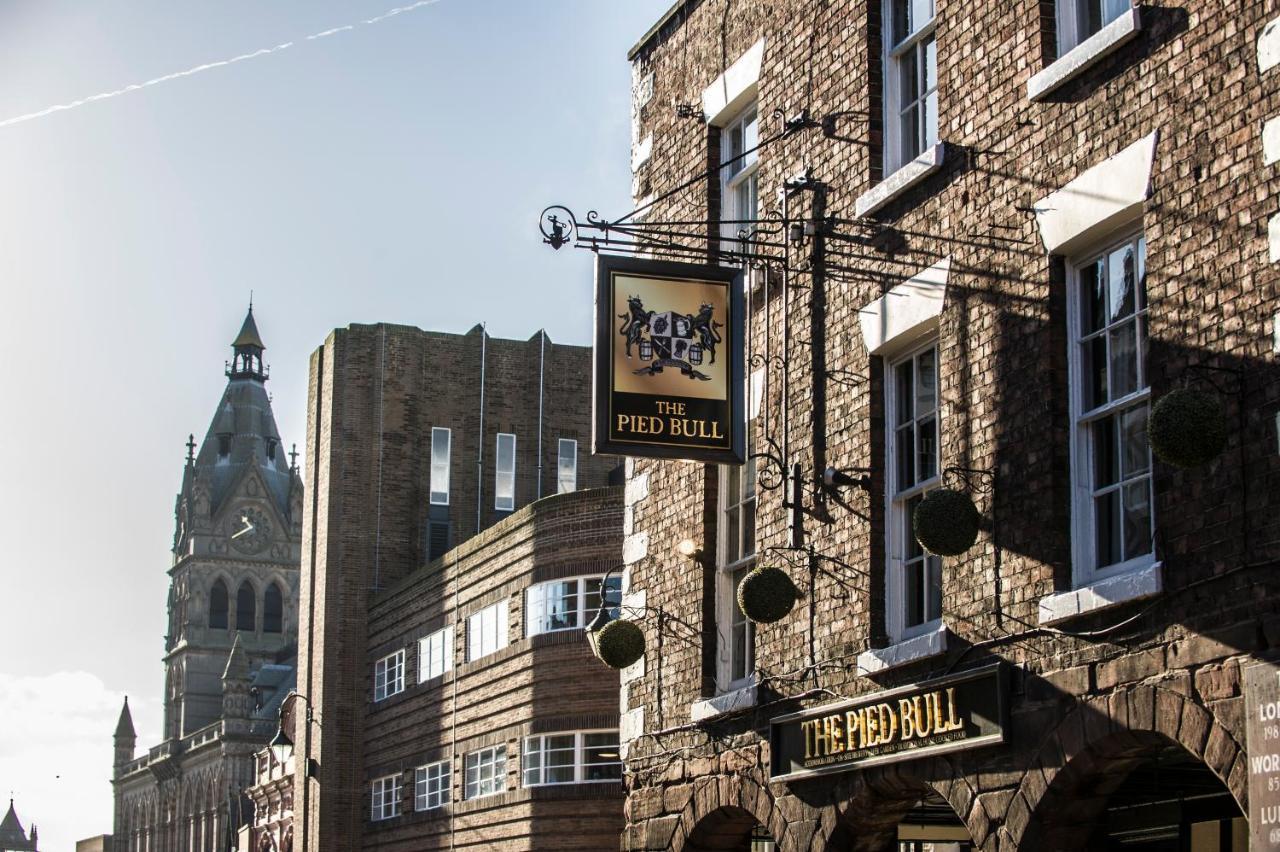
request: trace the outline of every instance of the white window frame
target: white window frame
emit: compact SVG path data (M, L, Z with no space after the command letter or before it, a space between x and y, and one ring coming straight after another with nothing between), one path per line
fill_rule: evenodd
M716 581L717 675L718 691L722 693L739 689L753 684L755 627L743 614L738 606L736 590L737 582L756 563L755 532L747 539L742 522L749 506L752 519L751 528L754 532L758 492L754 477L755 461L749 458L740 468L738 481L741 490L744 480L752 483L750 495L743 497L742 492L729 498L731 467L723 464L719 472L720 480L717 510L718 544ZM736 528L739 539L732 547L729 540L730 525L727 519L730 512L738 512ZM737 631L745 632L745 659L739 659L734 652ZM743 556L743 550L750 544L750 552Z
M405 649L400 649L374 662L374 687L373 694L375 702L384 700L405 690Z
M474 661L490 655L506 647L509 643L508 601L505 599L485 607L469 616L467 622L468 662Z
M721 146L720 150L721 232L727 250L732 251L740 249L739 230L751 230L753 226L734 221L758 218L759 202L759 150L755 151L729 165L725 162L732 157L730 141L735 133L743 134L743 150L759 145L759 118L758 103L754 100L724 125L720 132ZM754 209L748 209L739 197L740 190L744 190L755 199ZM751 143L745 132L753 120L756 128L755 141Z
M517 446L516 435L512 433L498 433L495 442L495 493L494 506L497 511L514 511L515 505L516 475L516 454ZM505 438L510 440L510 469L504 469L502 462L503 453L502 447ZM508 492L508 496L503 495L504 490Z
M379 821L399 816L401 812L402 783L400 774L393 774L374 779L371 783L371 805L370 818L374 821Z
M1055 0L1055 20L1057 35L1057 56L1060 58L1121 16L1133 6L1131 0ZM1087 31L1084 21L1087 6L1101 3L1102 12L1100 25L1097 30Z
M598 592L594 602L589 600L591 593L587 587L593 581L601 581L604 576L597 574L556 579L533 585L526 590L525 603L527 636L585 628L598 610L599 602ZM573 623L566 626L547 627L548 620L546 595L554 587L561 584L574 584ZM621 576L615 574L610 576L609 587L612 591L611 600L621 601ZM620 616L620 607L609 608L615 619Z
M1143 284L1146 268L1145 233L1139 228L1100 244L1098 250L1080 253L1068 265L1069 294L1068 299L1069 368L1071 423L1072 532L1073 584L1077 589L1106 578L1147 569L1155 563L1154 536L1156 522L1151 453L1148 445L1145 472L1127 478L1120 472L1116 482L1100 490L1120 490L1126 485L1145 479L1148 485L1147 499L1152 545L1148 551L1115 563L1099 567L1097 563L1094 493L1095 450L1091 427L1096 421L1144 405L1149 415L1151 397L1147 359L1149 334L1142 331L1148 312L1148 301ZM1123 320L1112 321L1109 315L1103 329L1090 333L1095 336L1137 318L1136 363L1136 389L1118 398L1111 399L1111 379L1113 375L1109 339L1107 345L1108 402L1085 411L1084 384L1086 379L1082 340L1081 269L1128 246L1134 246L1139 269L1135 271L1135 310ZM1122 548L1124 537L1121 527L1116 529ZM1122 465L1122 453L1118 450L1116 465ZM1125 524L1122 506L1120 524Z
M451 800L452 763L451 759L444 759L415 768L415 811L426 811L449 805Z
M883 0L882 10L884 99L884 175L888 176L910 163L939 140L938 116L936 40L934 44L934 89L927 90L928 43L934 40L937 18L936 1L933 14L928 22L917 26L898 43L894 43L894 0ZM920 123L917 139L913 140L913 152L908 156L903 150L902 116L908 104L904 103L899 70L899 64L908 52L915 52L920 96L912 102L920 108ZM934 133L930 137L924 114L931 97L935 119ZM919 0L907 0L910 4Z
M917 341L894 357L885 359L885 435L886 511L887 529L885 603L886 631L891 642L896 643L937 630L942 622L942 602L944 590L939 591L939 616L908 627L906 623L906 568L903 557L913 535L908 510L911 500L941 485L941 385L938 336L931 334L923 341ZM912 364L911 430L912 434L913 472L920 460L920 421L932 418L934 425L934 475L901 488L899 482L899 441L897 369L906 362ZM918 365L920 356L932 351L934 364L934 408L927 412L915 411L919 373ZM920 558L926 567L932 562L941 573L941 558L926 553Z
M615 729L594 729L578 731L561 731L525 737L522 755L522 786L527 787L590 783L621 783L622 767L620 755L619 732ZM545 774L548 768L544 757L552 750L547 747L547 741L553 737L570 737L574 739L573 750L573 779L565 781L548 781ZM592 747L597 749L611 747L617 759L587 763L587 736L602 734L613 735L608 745ZM618 771L618 778L586 778L588 767L616 767Z
M429 489L431 505L449 505L450 497L451 429L442 427L433 427L431 434L431 456Z
M577 443L576 439L559 438L558 442L557 465L557 493L569 493L577 490ZM571 468L566 472L566 459L570 462Z
M464 801L498 794L506 791L507 757L505 744L475 750L467 753L464 758ZM487 778L482 777L486 768L489 774ZM474 782L472 775L474 769L475 775Z
M418 659L419 665L418 682L421 683L440 676L452 670L454 654L453 625L448 625L420 639L418 647Z

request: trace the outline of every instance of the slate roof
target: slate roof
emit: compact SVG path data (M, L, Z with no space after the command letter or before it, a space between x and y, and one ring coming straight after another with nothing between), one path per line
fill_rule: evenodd
M13 801L11 798L8 811L0 825L0 850L12 850L12 852L34 852L36 847L27 836L16 814Z

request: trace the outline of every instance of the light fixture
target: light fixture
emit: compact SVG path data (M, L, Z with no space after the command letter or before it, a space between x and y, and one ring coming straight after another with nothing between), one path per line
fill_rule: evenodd
M871 483L870 474L865 474L859 477L854 477L833 467L827 467L823 473L823 483L828 487L840 488L854 486L869 490Z
M606 624L613 620L608 607L604 602L602 597L602 604L593 619L585 628L586 636L589 646L593 654L598 658L599 654L598 637L600 632Z
M677 550L680 555L687 558L698 558L701 554L701 549L692 538L685 538L678 543Z
M283 764L288 756L292 754L295 745L284 729L283 717L276 733L267 745L275 757L278 763Z

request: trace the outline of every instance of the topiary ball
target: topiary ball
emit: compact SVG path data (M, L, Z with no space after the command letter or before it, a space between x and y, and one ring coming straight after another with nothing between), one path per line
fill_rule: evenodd
M599 632L596 640L598 657L607 665L615 669L622 669L633 664L643 656L645 651L645 638L643 632L635 622L628 620L615 620L607 623Z
M980 515L974 503L967 494L947 488L940 488L929 492L914 510L912 521L913 532L924 549L933 554L945 556L956 556L968 550L976 540L979 528Z
M749 572L739 584L736 595L739 607L745 616L754 623L773 623L785 617L793 608L798 597L798 590L787 573L779 568L771 566L760 566Z
M1154 404L1148 420L1147 433L1152 452L1163 461L1180 468L1193 468L1206 464L1222 452L1228 437L1228 430L1224 410L1218 399L1208 394L1187 387L1168 392Z

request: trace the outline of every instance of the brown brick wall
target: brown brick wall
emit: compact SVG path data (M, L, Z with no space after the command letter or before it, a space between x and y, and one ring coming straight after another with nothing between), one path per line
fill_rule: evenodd
M612 488L548 497L511 516L380 595L371 605L367 659L375 660L402 648L406 650L406 691L367 706L364 741L366 788L373 778L401 772L407 791L402 817L366 823L362 849L394 849L485 848L514 850L543 848L598 849L614 847L622 827L622 787L614 782L524 789L521 780L523 737L536 733L618 728L617 675L593 657L580 629L527 637L524 592L534 583L558 577L604 572L617 564L621 541L621 488ZM463 800L463 762L466 752L504 743L507 750L507 792L471 801ZM473 663L466 660L467 616L497 601L508 608L508 646ZM454 769L450 806L419 813L412 811L413 768L452 756ZM454 671L418 684L418 640L450 623L454 628ZM365 677L366 701L373 695L372 667Z
M536 493L539 335L527 341L485 340L484 433L478 442L482 332L478 327L464 336L427 332L411 327L381 324L336 329L311 359L300 629L299 684L311 701L320 724L310 724L311 756L320 776L295 791L300 815L306 811L306 849L347 850L369 814L362 753L371 659L366 658L369 595L392 586L424 563L432 425L452 428L450 517L456 543L476 534L477 447L484 449L480 486L481 529L501 519L493 509L495 435L501 430L517 433L517 509L533 501ZM588 455L590 410L584 387L558 379L545 385L543 494L555 492L555 439L562 436L579 439L579 488L602 487L614 461ZM548 372L589 375L590 350L546 342ZM308 732L299 729L297 741L305 754Z
M634 56L639 75L655 74L654 95L641 112L640 138L653 134L652 155L637 174L638 197L662 193L705 169L709 134L704 122L676 116L672 103L698 103L702 89L761 36L767 39L759 93L762 139L780 130L773 112L810 115L813 125L760 151L762 209L769 211L782 180L808 167L821 190L792 196L793 216L819 209L835 221L805 269L793 273L791 359L771 374L774 391L790 381L791 447L807 478L805 529L814 555L780 552L787 529L778 491L760 492L759 543L765 559L790 568L806 596L786 620L760 629L757 645L762 707L752 716L654 735L690 724L689 704L707 694L707 629L700 643L670 643L626 689L624 708L644 707L646 734L632 745L626 849L681 849L696 817L729 805L750 811L774 830L784 849L853 848L826 843L855 800L869 809L897 807L893 795L867 796L862 785L906 775L897 791L932 786L952 802L982 849L1015 848L1027 816L1038 796L1024 789L1050 749L1088 704L1109 724L1154 693L1173 693L1220 726L1223 746L1210 763L1243 803L1243 769L1232 762L1244 739L1236 656L1272 654L1280 637L1274 568L1280 549L1280 475L1276 429L1280 377L1270 337L1280 293L1267 253L1266 222L1276 211L1280 177L1261 162L1261 123L1280 112L1280 74L1258 75L1255 40L1275 9L1255 1L1143 7L1144 29L1134 41L1037 105L1026 98L1026 81L1053 57L1052 4L1036 0L937 1L940 138L948 145L944 169L866 221L854 219L854 200L882 177L879 6L863 0L821 2L691 1ZM1245 382L1241 423L1230 375L1222 378L1233 431L1225 454L1207 468L1184 473L1156 462L1155 511L1165 590L1157 599L1070 622L1063 630L1086 633L1133 619L1103 636L1074 636L1038 629L1038 601L1071 585L1070 481L1063 259L1047 255L1029 205L1156 129L1160 135L1145 214L1151 330L1150 381L1155 398L1186 380L1208 388L1187 366L1208 364L1242 370ZM986 528L968 554L944 560L944 619L954 634L945 655L869 678L855 676L856 654L884 643L885 502L882 361L865 354L857 312L886 290L948 255L953 263L940 328L943 464L994 471L995 493L978 497ZM767 718L803 705L790 698L814 688L850 697L993 661L1015 664L1010 747L903 765L901 772L855 773L820 790L767 785ZM678 618L703 625L710 574L693 565L672 571L675 544L690 536L714 552L713 476L697 465L640 460L629 466L631 477L649 475L649 496L631 508L635 530L649 534L648 556L631 566L631 584ZM709 181L658 203L649 221L698 219L716 208L717 187ZM825 492L815 480L826 465L871 471L870 491ZM782 302L774 286L773 328L755 316L757 352L768 337L778 355ZM759 428L781 429L777 395ZM1169 719L1145 727L1168 732Z

